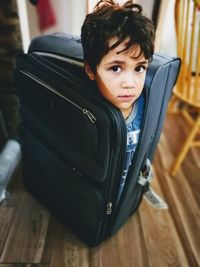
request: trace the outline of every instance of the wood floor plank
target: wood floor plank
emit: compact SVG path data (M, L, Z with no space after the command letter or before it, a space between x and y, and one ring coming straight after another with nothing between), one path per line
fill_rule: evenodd
M50 265L52 253L53 252L53 248L55 240L57 237L57 228L63 227L62 226L53 215L50 214L49 219L48 228L46 234L45 242L43 252L41 259L41 262L44 263L49 263Z
M169 210L174 222L174 227L178 233L180 239L184 249L186 257L188 258L188 262L190 263L190 266L195 267L199 266L197 263L197 262L190 243L188 239L188 237L185 231L183 222L182 221L183 218L181 218L179 212L178 212L176 203L173 197L173 195L168 186L165 179L166 179L166 172L163 173L165 174L162 173L163 180L161 179L160 178L159 183L162 188L166 199L169 206ZM161 163L156 160L158 166L161 166Z
M54 238L51 240L53 245L52 247L52 251L50 261L50 266L64 266L69 267L67 266L84 267L100 267L100 258L99 247L90 248L86 245L84 244L70 232L70 230L61 225L60 222L53 218L53 222L52 227L53 227L55 231Z
M179 229L179 234L182 239L183 244L189 259L191 266L200 266L200 257L199 253L200 243L200 238L197 234L200 230L200 213L199 206L196 201L194 197L193 191L188 182L188 180L181 168L175 178L170 176L167 171L162 172L158 170L162 169L166 170L169 169L169 165L173 160L173 156L170 152L170 146L167 138L164 133L159 146L159 150L158 155L160 152L160 160L156 158L155 165L157 165L157 171L160 178L162 174L164 179L160 179L159 181L167 198L170 203L171 207L171 212L176 225L177 229Z
M141 267L147 267L149 266L147 253L145 248L144 241L143 232L142 232L140 219L138 213L135 213L128 221L112 238L108 240L102 245L100 249L101 261L101 267L112 267L123 266L130 267L134 266Z
M190 188L188 185L187 180L182 173L179 178L181 179L176 178L173 182L170 176L166 174L165 179L169 187L174 204L175 203L177 212L180 217L183 226L189 243L195 256L195 258L199 266L200 266L200 238L199 234L200 228L200 211L198 205L197 205Z
M24 263L19 263L21 264L17 263L13 263L9 264L5 263L6 264L0 264L0 267L47 267L50 265L44 264L36 264L26 263L28 264Z
M186 135L187 130L187 126L183 127L182 117L179 115L174 115L168 114L164 124L162 133L163 133L167 134L167 138L170 150L170 155L176 156L180 150L187 134ZM168 161L168 154L166 151L166 158Z
M174 223L169 210L161 210L153 208L144 198L140 210L140 215L143 229L144 233L144 238L148 254L149 262L149 266L154 267L158 267L160 266L165 267L170 266L183 267L191 267L188 261L180 239L175 227L174 228ZM163 194L158 183L158 179L155 174L154 181L152 182L152 186L153 190L163 198L164 198ZM156 174L156 171L153 172Z
M52 254L51 263L51 267L60 266L64 264L63 266L86 267L88 266L93 267L110 267L123 266L130 267L134 264L139 267L142 266L148 267L147 257L143 241L142 232L140 226L139 217L135 214L120 231L114 236L108 240L104 242L98 247L89 249L77 239L69 232L65 229L61 227L58 228L58 232L54 243Z
M195 162L197 159L198 157L200 164L200 148L194 148L190 150L187 156L187 157L182 165L180 172L177 173L178 176L181 175L181 170L184 174L186 180L187 179L188 184L192 191L192 193L195 199L196 204L200 207L200 193L199 195L200 189L200 181L199 183L200 177L200 166L198 166ZM196 150L196 158L194 158L195 152Z
M80 241L67 229L58 223L58 227L56 227L56 233L55 238L53 242L53 248L51 258L50 267L58 267L62 266L69 267L89 267L89 250L87 246L85 245Z
M12 223L9 234L0 258L0 262L14 262L21 263L25 262L36 263L40 263L44 247L49 218L48 212L26 193L24 192L16 211L16 215Z
M100 267L102 266L101 262L101 258L100 247L96 247L89 249L89 267Z
M0 207L0 255L1 255L8 236L9 232L12 222L13 217L15 212L15 209L11 207Z

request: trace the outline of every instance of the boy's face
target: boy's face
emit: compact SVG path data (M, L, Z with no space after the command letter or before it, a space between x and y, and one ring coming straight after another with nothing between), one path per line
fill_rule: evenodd
M135 46L128 50L121 52L124 48L127 41L127 39L115 48L111 50L104 56L99 64L96 69L95 75L90 68L86 63L86 71L90 79L95 80L102 95L110 102L115 106L120 109L125 120L131 113L133 104L140 95L142 91L144 84L146 74L146 70L148 66L148 60L146 60L143 54L139 57L138 56L140 53L140 46ZM109 48L116 42L117 38L112 38L109 43Z

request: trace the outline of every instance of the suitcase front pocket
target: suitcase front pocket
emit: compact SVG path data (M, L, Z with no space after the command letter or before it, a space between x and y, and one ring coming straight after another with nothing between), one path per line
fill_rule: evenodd
M42 86L46 88L52 92L54 94L62 98L73 106L80 111L85 115L86 115L89 120L93 123L97 122L95 117L90 111L85 108L82 107L76 103L72 100L61 94L52 87L43 82L37 78L33 76L33 75L23 71L20 71L22 74L28 77L38 83ZM51 107L53 108L53 102L47 98Z
M34 132L34 134L54 151L67 160L71 161L79 172L86 175L92 180L101 182L107 178L109 162L110 149L110 121L106 114L88 100L75 95L74 98L77 98L77 101L65 97L50 86L30 75L23 72L15 74L18 75L18 83L17 87L21 103L21 110L23 123Z
M24 183L27 189L46 206L67 225L86 242L90 244L98 242L100 235L103 218L104 209L103 194L95 187L84 180L75 172L73 170L72 166L68 163L63 161L30 133L27 129L23 128L22 131L24 143L23 144L23 164L24 168L23 177Z

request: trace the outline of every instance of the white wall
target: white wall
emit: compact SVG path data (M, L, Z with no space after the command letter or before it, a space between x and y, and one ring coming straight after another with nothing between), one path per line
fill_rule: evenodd
M161 3L160 13L156 36L156 41L155 43L156 51L174 56L178 55L177 54L176 47L176 38L175 27L174 14L174 10L175 0L162 0Z
M20 27L22 39L22 43L24 51L27 51L28 45L29 47L30 39L30 32L28 20L28 16L26 0L17 0L18 11L20 23Z
M36 9L28 0L17 0L19 13L22 36L24 51L27 51L30 42L34 37L42 34L46 34L56 32L63 32L76 35L80 35L80 29L86 14L87 0L51 0L52 6L55 13L56 18L57 22L55 26L49 28L43 32L40 31L38 24L38 17Z

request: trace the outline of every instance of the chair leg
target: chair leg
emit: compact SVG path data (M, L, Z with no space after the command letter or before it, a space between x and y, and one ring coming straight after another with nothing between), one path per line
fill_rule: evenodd
M199 129L200 125L200 114L199 114L189 135L178 156L174 163L170 173L172 176L176 175L177 172L186 155L188 151L191 146L191 144L197 133Z

